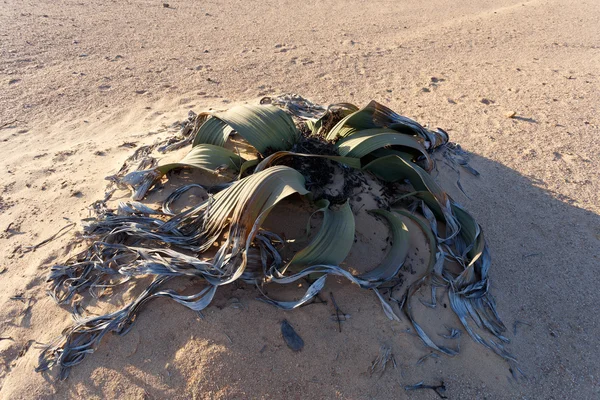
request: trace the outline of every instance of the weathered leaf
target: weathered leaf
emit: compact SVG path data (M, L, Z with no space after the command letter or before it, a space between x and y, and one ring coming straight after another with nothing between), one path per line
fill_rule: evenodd
M208 286L198 293L190 296L182 296L171 290L157 291L160 286L173 277L169 276L159 276L132 302L118 311L105 315L86 318L78 318L73 326L67 328L59 338L45 347L39 357L39 363L35 371L44 371L56 365L60 368L60 379L68 378L70 368L82 362L85 357L95 351L101 340L107 333L112 332L119 334L125 334L130 328L137 315L144 304L157 297L167 297L195 311L203 310L211 301L216 291L216 286Z
M471 215L459 205L453 202L452 205L452 210L461 228L460 231L460 238L464 241L466 250L468 250L469 261L469 265L475 263L483 254L485 246L485 240L480 226L475 221ZM487 267L484 271L480 271L484 277L487 273Z
M430 348L451 356L455 355L459 352L450 348L436 344L427 334L424 330L416 321L412 309L411 300L415 293L430 280L432 271L428 271L419 278L419 279L411 284L407 289L405 300L404 300L402 309L420 338ZM436 263L443 263L443 257L439 254ZM436 269L435 265L432 269Z
M327 274L321 276L312 283L302 298L296 301L278 301L270 298L263 293L263 297L257 299L266 303L285 310L291 310L299 307L307 303L313 299L323 288L326 282Z
M437 212L438 218L442 218L447 226L447 236L442 240L449 240L455 237L459 231L459 227L452 212L450 199L446 193L427 172L417 165L403 158L396 155L391 155L374 160L362 168L372 172L381 179L393 182L406 178L417 191L417 192L410 195L416 195L420 197Z
M451 206L452 202L449 198L445 205L441 204L439 200L432 193L425 191L416 191L399 197L393 205L396 205L402 199L406 197L415 197L422 200L421 208L423 216L428 219L435 236L439 241L443 242L456 237L460 230L460 226L452 211ZM439 237L438 234L436 219L446 225L446 233L445 237Z
M193 184L184 185L178 188L169 195L164 201L162 205L162 210L164 214L171 215L176 215L170 208L171 204L178 199L184 193L191 189L196 188L200 188L207 192L207 188L199 184Z
M379 292L377 288L373 288L372 290L373 290L380 301L385 314L391 320L400 321L400 319L393 310L389 303L387 302Z
M150 215L163 214L161 211L155 210L137 201L125 202L120 201L118 206L117 213L119 215L129 215L133 214L144 215Z
M291 325L287 320L283 320L281 324L281 332L284 340L290 349L296 352L302 350L304 343L303 339L299 336Z
M85 222L84 235L94 242L90 247L62 264L53 266L49 278L52 295L60 302L74 301L77 294L136 281L141 275L156 278L137 300L117 312L83 320L78 313L76 323L41 354L39 371L59 364L62 376L95 348L107 332L126 333L142 305L155 297L168 297L193 310L201 310L210 303L218 287L240 279L260 287L265 283L288 284L307 277L318 277L299 300L291 301L262 300L281 308L291 309L310 302L323 288L328 275L343 277L365 289L373 289L389 319L399 320L386 296L376 289L397 275L407 255L409 231L400 216L411 218L424 232L429 244L430 254L425 273L409 286L400 306L425 344L449 355L456 354L456 350L437 345L416 321L411 304L415 293L427 284L431 288L433 307L436 287L446 287L452 308L471 337L505 359L516 370L515 360L502 343L484 338L468 325L472 322L495 335L502 342L509 342L502 334L505 328L497 314L488 276L490 257L481 228L470 215L447 195L427 172L433 165L428 153L449 140L442 130L433 132L375 102L360 110L349 104L333 105L326 109L298 96L288 96L272 101L306 122L312 132L322 137L333 123L343 118L326 137L331 141L339 139L337 146L340 155L332 156L293 153L294 144L303 139L288 114L271 106L239 106L225 112L205 113L194 119L194 136L184 134L185 141L176 140L175 148L195 136L194 149L180 162L156 166L156 159L149 156L154 146L145 146L130 158L116 177L121 178L135 161L142 172L128 175L124 181L137 189L141 195L168 171L179 167L190 167L213 171L226 168L240 171L237 180L209 187L196 184L186 185L172 193L163 205L164 215L138 202L122 203L117 213L106 206L107 196L98 218ZM392 245L381 264L373 270L357 276L340 266L353 244L355 222L349 204L330 209L327 200L316 204L324 215L323 223L308 245L285 264L279 250L282 238L261 228L270 211L283 199L295 194L308 194L302 174L291 168L278 165L284 157L323 157L357 169L362 167L384 180L393 182L408 180L416 192L396 195L416 199L409 207L413 212L374 210L375 214L385 218L391 229ZM172 212L168 205L190 187L203 187L208 198L164 221ZM223 147L235 131L263 155L259 159L247 161ZM188 296L158 287L172 277L185 277L202 283L200 292ZM360 174L353 174L343 167L345 184L359 185L369 182ZM444 267L445 260L456 260L461 271ZM304 151L332 154L316 144ZM437 233L446 224L445 238ZM385 189L396 190L400 185L388 185Z

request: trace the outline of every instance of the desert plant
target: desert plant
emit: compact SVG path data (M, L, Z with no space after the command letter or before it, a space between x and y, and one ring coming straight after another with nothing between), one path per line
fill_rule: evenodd
M446 287L452 308L471 337L514 364L514 359L499 342L484 338L473 329L472 322L504 342L509 341L502 334L505 329L497 314L489 288L490 257L481 228L468 213L447 194L429 173L434 167L433 153L448 148L448 135L442 130L430 130L374 101L361 109L346 103L322 108L295 97L272 98L273 105L237 106L225 112L199 114L189 154L177 163L159 165L147 170L131 172L118 182L132 190L134 202L120 204L119 212L108 211L85 225L84 232L90 243L89 247L63 264L53 266L49 278L51 293L59 303L71 303L77 294L117 286L126 281L141 282L140 277L152 276L153 280L137 299L122 309L107 315L83 318L77 310L77 322L40 353L39 372L58 365L62 379L95 348L107 332L126 333L143 304L156 297L168 297L198 312L209 305L218 287L240 279L255 285L292 283L300 279L308 279L310 284L304 296L296 301L279 301L263 296L262 301L284 309L296 308L312 300L324 286L328 274L344 277L363 288L373 290L390 320L399 320L398 310L405 314L424 343L443 354L454 355L457 351L436 344L418 324L411 305L411 297L424 285L431 285L433 308L436 288ZM390 229L392 245L382 263L371 271L356 276L340 266L354 244L355 220L349 198L367 178L380 183L389 193L370 214L386 221ZM285 260L280 252L285 239L261 227L270 211L285 198L295 199L304 196L323 217L320 229L303 249ZM178 188L164 202L160 212L138 202L171 171L181 168L197 168L214 172L231 171L233 175L217 186L209 187L200 182ZM401 299L393 298L393 290L381 293L386 284L397 278L407 256L410 231L402 218L411 219L425 235L430 251L426 272L406 289ZM204 187L209 197L178 214L170 210L170 203L191 187ZM188 297L163 287L164 283L177 276L194 277L203 288L196 294ZM253 159L226 148L233 134L241 136L257 152ZM325 190L333 169L344 179L336 195ZM451 263L459 269L447 267Z

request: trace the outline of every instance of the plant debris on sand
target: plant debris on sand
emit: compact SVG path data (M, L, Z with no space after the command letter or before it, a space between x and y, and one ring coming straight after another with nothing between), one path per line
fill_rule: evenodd
M519 371L515 358L505 348L504 326L496 312L488 276L491 260L481 228L464 208L454 201L429 173L436 168L432 153L443 154L456 172L460 166L475 174L459 146L451 143L443 129L430 130L374 101L362 109L347 103L319 106L295 94L263 99L260 105L242 105L223 112L192 114L182 125L181 134L165 141L139 147L110 181L106 196L92 205L96 217L84 220L84 235L90 246L61 264L52 266L48 280L52 296L60 304L72 304L76 322L42 350L37 371L58 367L63 380L71 369L94 351L106 333L126 334L144 305L154 298L167 297L197 312L209 306L219 286L240 280L258 287L263 302L288 310L311 302L324 286L329 275L343 277L362 288L371 290L381 303L384 313L392 320L400 320L400 313L405 315L422 341L434 351L453 356L459 351L434 342L417 321L412 298L421 287L431 287L431 308L436 306L436 289L445 288L451 307L469 336L507 360L512 371ZM389 248L382 262L372 270L357 275L340 266L355 243L355 216L360 199L367 195L375 206L365 212L389 225ZM302 249L285 258L282 251L289 241L262 226L268 215L282 200L297 201L303 199L323 216L320 227ZM123 283L147 285L141 294L124 308L102 316L86 316L82 296L88 291L93 296L114 294ZM399 274L409 251L409 239L413 234L425 235L430 250L425 273L403 290ZM158 210L140 202L153 187L159 188L172 171L197 168L208 177L176 188ZM309 280L308 290L297 301L281 301L264 295L264 285L286 285L301 279ZM172 211L171 204L185 192L193 188L205 191L204 197L180 212ZM189 144L193 147L180 162L162 164L150 154L155 150L165 153ZM166 283L181 276L197 281L197 293L189 295L165 287ZM106 204L117 189L131 189L132 201L122 202L115 211ZM240 153L241 144L254 150ZM411 231L405 221L409 221L419 232ZM284 336L294 329L283 325ZM380 362L383 369L391 356Z

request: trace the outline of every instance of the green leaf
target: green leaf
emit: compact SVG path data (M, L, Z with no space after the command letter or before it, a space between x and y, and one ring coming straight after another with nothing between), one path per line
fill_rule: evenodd
M393 182L404 179L408 180L417 192L411 193L409 195L418 197L423 200L437 218L446 223L448 235L440 240L448 240L454 237L459 231L459 226L453 213L451 207L451 201L447 194L427 172L417 165L403 158L396 155L392 155L377 159L366 165L363 169L369 170L382 179L388 181Z
M343 138L362 130L376 128L389 128L402 133L419 136L426 140L431 141L430 136L436 134L429 131L412 119L399 115L392 110L375 101L371 101L366 107L347 116L334 126L325 138L331 141L336 140L339 136Z
M318 133L322 126L322 118L324 117L322 117L316 120L306 120L305 123L308 129L311 131L311 135L315 135Z
M448 197L445 192L426 171L417 165L406 160L402 157L395 155L385 156L387 157L378 158L362 168L369 171L384 180L390 182L395 182L400 180L407 179L416 190L429 192L436 198L443 208L448 202Z
M208 144L223 147L227 141L229 137L234 131L234 129L222 120L215 116L217 114L208 114L209 118L201 125L194 139L192 146L196 146L199 144Z
M150 188L160 181L163 176L173 169L189 167L190 168L196 168L212 172L227 168L238 171L242 164L245 160L236 154L222 147L206 144L202 144L195 147L179 162L160 165L154 169L139 171L133 171L122 178L121 182L132 190L132 199L137 201L142 199Z
M200 127L193 142L193 146L203 143L213 144L219 146L223 146L232 131L235 131L262 154L270 150L289 150L299 138L299 133L291 117L279 108L272 106L241 105L224 112L212 113L210 118Z
M264 171L252 175L235 182L227 188L215 194L212 199L206 201L189 211L171 219L163 229L168 230L185 225L202 225L203 229L201 235L205 240L200 250L204 251L210 247L218 238L225 227L231 226L227 239L227 243L232 244L238 251L246 245L246 241L253 229L258 228L272 207L284 198L295 193L302 195L309 193L304 186L304 178L297 170L284 166L275 166Z
M396 276L403 265L409 250L409 233L408 229L399 216L394 213L380 209L369 210L370 213L383 217L390 227L392 244L390 250L383 261L374 269L357 277L371 282L379 281L384 282Z
M315 120L306 120L305 122L307 126L311 131L311 135L315 136L319 135L321 130L329 120L331 118L335 116L339 118L343 118L349 115L354 112L358 111L358 107L352 104L348 103L339 103L337 104L333 104L328 107L326 112L319 118Z
M242 177L245 172L250 168L256 166L260 163L261 160L259 159L252 159L247 161L246 161L242 164L240 168L239 173L238 179Z
M159 166L156 168L164 174L173 169L184 167L198 168L214 172L218 168L228 168L237 171L246 160L229 150L218 146L207 144L201 144L192 148L190 152L180 161L176 163L170 163Z
M387 148L381 148L372 152L369 156L364 159L369 161L365 163L365 165L374 160L378 158L382 158L388 156L394 155L398 156L411 163L415 162L414 160L414 156L408 153L401 151L393 149Z
M249 229L248 223L254 224L259 215L290 194L299 193L303 195L308 193L304 186L304 178L297 170L284 166L276 166L251 175L236 182L228 188L214 195L206 225L209 226L226 224L230 216L233 222Z
M460 226L460 231L459 235L464 242L468 250L467 254L469 258L468 265L474 264L483 254L486 246L484 237L480 226L468 212L460 206L453 202L451 208Z
M346 258L354 242L355 226L355 222L354 215L347 200L338 210L333 210L329 208L329 201L323 200L317 203L324 215L323 221L319 231L308 246L296 253L287 266L293 270L299 267L319 264L338 265Z
M428 245L430 250L430 257L428 261L426 270L426 274L430 274L433 270L437 257L436 258L437 250L437 242L434 234L430 227L422 220L416 216L406 210L394 209L394 212L398 214L406 217L410 219L417 224L424 234L427 240Z
M261 161L256 168L255 172L261 171L275 164L280 160L285 157L291 156L298 157L306 157L323 158L331 160L348 166L356 169L360 169L361 163L359 159L350 157L335 156L325 155L309 154L297 153L289 151L278 151Z
M225 242L218 251L214 261L214 267L232 271L222 278L211 282L216 285L221 285L229 283L240 277L245 269L247 261L247 254L254 238L266 218L274 206L285 198L296 193L304 195L310 192L304 186L304 178L297 170L284 166L274 166L236 182L229 188L216 194L212 203L205 209L208 213L204 221L206 232L219 232L225 224L229 224L230 228Z
M398 146L409 152L413 155L412 160L416 157L423 156L427 161L427 170L433 169L433 163L423 144L423 140L413 136L401 134L393 130L382 128L374 128L360 131L352 134L344 139L337 142L336 147L340 155L350 157L362 158L378 150L389 150L384 148L391 146Z

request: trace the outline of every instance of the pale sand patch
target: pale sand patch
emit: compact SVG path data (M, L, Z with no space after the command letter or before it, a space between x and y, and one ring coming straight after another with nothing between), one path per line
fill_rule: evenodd
M451 398L596 398L600 389L597 273L600 254L598 105L600 101L599 3L565 1L465 1L449 6L443 1L368 2L227 2L172 1L169 10L156 1L128 2L7 1L0 9L0 140L4 173L0 178L0 272L0 336L14 339L0 341L0 398L212 398L435 398L432 392L404 393L403 384L446 382ZM160 127L185 118L188 109L227 108L236 101L291 90L320 102L350 101L362 106L373 98L420 122L442 127L472 155L472 165L483 174L479 179L462 174L462 183L472 200L468 200L453 185L455 175L439 177L454 198L466 206L485 230L493 258L492 281L501 316L511 331L515 319L533 324L520 325L512 347L530 381L510 384L504 362L463 336L460 356L415 362L428 351L415 337L399 333L400 328L386 319L375 296L334 278L327 283L343 311L352 315L339 334L328 307L315 305L287 313L254 301L255 291L230 288L221 292L202 320L190 311L166 301L156 301L141 314L132 332L124 337L108 337L96 353L75 369L67 383L50 383L33 371L39 353L31 341L49 341L70 323L70 317L46 296L44 282L49 264L76 251L70 247L74 231L29 254L20 250L53 235L60 227L87 216L87 205L102 196L105 176L115 172L131 150L118 146L125 142L148 143L164 133ZM371 379L367 371L383 343L391 346L401 369ZM305 339L305 350L293 355L279 337L279 321L286 317ZM370 254L381 254L381 242L363 240L372 250L350 255L357 265L375 262ZM245 311L226 306L228 297L236 297L249 306ZM27 304L8 299L18 294L32 298L32 309L23 315ZM453 322L428 313L421 317L425 323Z

